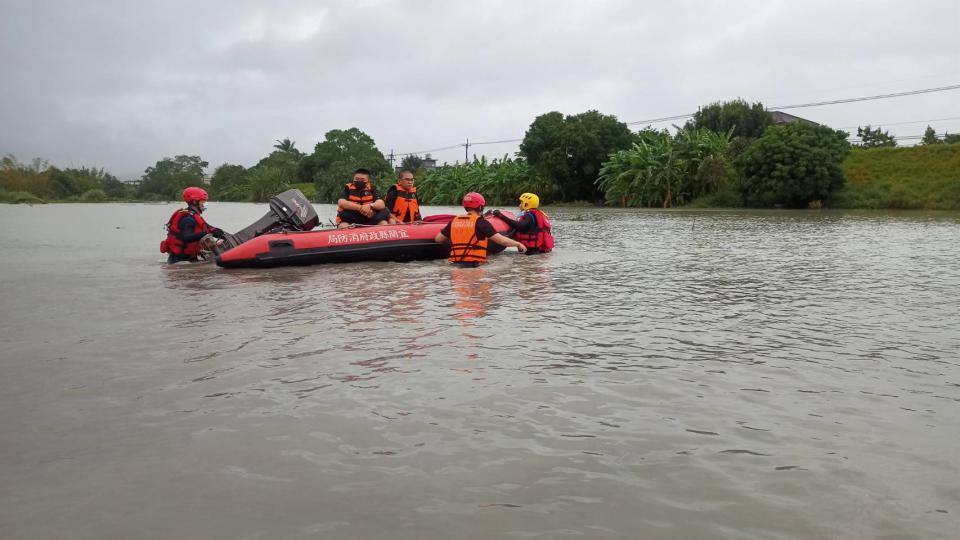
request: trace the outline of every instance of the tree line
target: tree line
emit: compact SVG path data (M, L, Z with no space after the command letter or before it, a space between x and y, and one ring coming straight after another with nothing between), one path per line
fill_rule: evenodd
M845 183L841 164L854 145L865 148L895 146L897 140L879 128L858 127L859 142L851 146L848 133L802 120L777 126L762 103L739 100L706 104L687 122L671 131L648 126L635 132L615 117L594 110L570 116L554 111L536 117L527 130L516 155L493 159L475 157L472 161L424 170L421 156L405 156L400 167L415 171L425 204L456 205L466 191L480 191L492 205L513 205L521 192L536 192L545 203L585 203L635 207L713 206L802 207L821 205ZM369 135L356 128L330 130L310 153L302 152L291 139L278 140L267 155L252 167L223 163L209 177L209 192L215 200L259 202L294 186L315 202L335 202L355 168L368 168L374 181L383 191L394 181L395 171ZM193 154L163 158L145 170L137 185L123 182L99 168L51 168L43 159L21 164L11 155L0 161L0 200L8 202L138 200L177 200L183 188L200 183L210 163ZM959 143L957 134L939 137L929 126L921 145Z

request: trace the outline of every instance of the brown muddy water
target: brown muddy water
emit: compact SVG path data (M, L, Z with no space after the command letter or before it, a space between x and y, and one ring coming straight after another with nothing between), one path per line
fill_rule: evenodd
M555 208L558 249L548 256L524 257L510 250L482 269L450 269L444 262L378 263L228 271L211 265L165 266L158 251L163 224L176 205L111 205L0 206L0 539L200 538L209 539L766 538L960 538L960 214L901 213L629 211ZM234 231L265 213L264 205L210 203L208 221ZM325 221L333 207L319 206Z

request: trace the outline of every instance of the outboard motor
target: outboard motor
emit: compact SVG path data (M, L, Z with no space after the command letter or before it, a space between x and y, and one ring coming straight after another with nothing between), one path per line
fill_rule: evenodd
M308 231L319 225L319 217L307 198L297 189L291 189L271 198L268 202L270 210L267 214L251 225L233 234L224 233L225 244L221 247L220 251L235 247L257 236L264 234L285 231Z

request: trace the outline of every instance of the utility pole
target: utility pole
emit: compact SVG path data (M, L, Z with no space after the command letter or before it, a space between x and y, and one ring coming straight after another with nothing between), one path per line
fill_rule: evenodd
M466 139L465 148L465 159L464 164L467 164L469 161L469 146L470 148L469 138Z
M394 150L392 149L391 148L389 156L389 160L391 168L395 167L394 166Z

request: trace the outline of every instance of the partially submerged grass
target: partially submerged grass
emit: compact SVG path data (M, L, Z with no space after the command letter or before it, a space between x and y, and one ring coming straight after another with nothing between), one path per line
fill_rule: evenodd
M46 201L29 192L23 191L10 191L0 190L0 203L19 204L44 204Z

